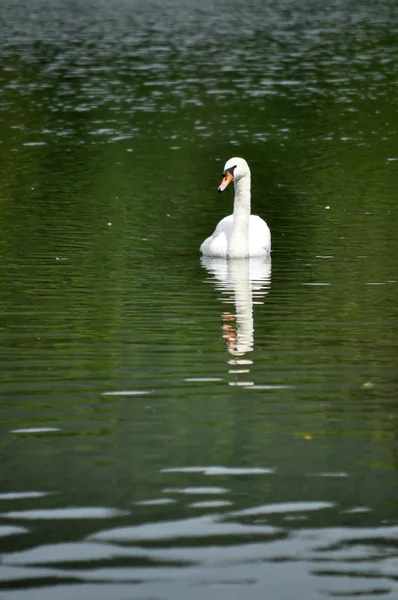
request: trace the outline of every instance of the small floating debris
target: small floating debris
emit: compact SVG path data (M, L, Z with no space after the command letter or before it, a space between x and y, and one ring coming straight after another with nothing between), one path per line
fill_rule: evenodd
M374 387L374 383L373 383L369 381L364 383L363 382L362 389L373 389Z

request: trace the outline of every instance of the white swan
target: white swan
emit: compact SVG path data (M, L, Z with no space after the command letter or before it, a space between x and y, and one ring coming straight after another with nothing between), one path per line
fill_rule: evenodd
M233 214L222 219L218 224L213 234L202 243L200 250L204 256L224 258L243 258L265 256L269 255L271 247L271 236L268 224L258 216L251 215L251 174L248 164L243 158L233 157L226 162L222 175L223 179L217 191L222 192L232 180L234 181L235 193Z

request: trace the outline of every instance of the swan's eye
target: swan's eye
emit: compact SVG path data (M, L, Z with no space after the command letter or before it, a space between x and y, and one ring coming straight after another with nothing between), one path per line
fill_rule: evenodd
M236 165L227 169L226 169L221 173L223 178L225 178L226 177L228 173L233 177L234 177L234 170L236 169Z

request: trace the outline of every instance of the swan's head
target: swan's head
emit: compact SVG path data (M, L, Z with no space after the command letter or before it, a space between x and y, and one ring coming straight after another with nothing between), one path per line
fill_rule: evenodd
M248 165L245 159L238 157L233 157L226 162L222 174L223 178L221 183L218 188L218 192L222 192L228 185L232 180L237 181L243 177L250 176L250 170Z

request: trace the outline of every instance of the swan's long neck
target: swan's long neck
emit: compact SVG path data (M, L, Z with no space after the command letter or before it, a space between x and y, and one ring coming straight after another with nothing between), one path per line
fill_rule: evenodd
M251 208L251 178L249 173L234 182L235 188L235 192L233 216L233 224L228 254L228 258L243 258L248 256L249 252L249 224Z

